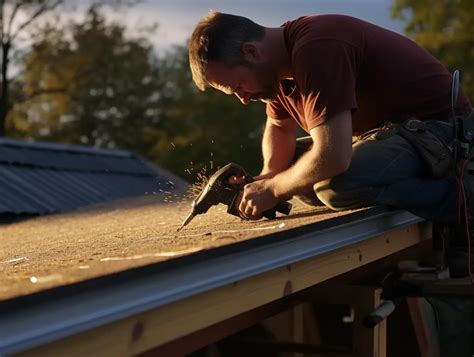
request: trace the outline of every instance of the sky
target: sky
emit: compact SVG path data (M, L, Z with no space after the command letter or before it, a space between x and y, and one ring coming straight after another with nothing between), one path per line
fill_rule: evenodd
M211 10L241 15L247 17L264 26L275 27L279 26L286 21L305 15L334 13L355 16L400 33L403 33L403 24L391 18L390 11L393 0L143 0L138 5L117 11L108 10L108 16L126 23L130 33L137 33L140 28L157 23L159 29L149 38L159 52L168 49L174 44L185 44L186 40L190 35L196 23ZM87 7L88 1L73 1L78 8Z

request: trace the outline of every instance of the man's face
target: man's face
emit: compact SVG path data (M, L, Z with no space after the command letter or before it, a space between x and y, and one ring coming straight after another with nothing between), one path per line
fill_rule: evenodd
M270 65L262 64L256 64L240 65L230 68L220 63L214 62L210 62L207 68L207 78L211 86L229 95L235 94L243 104L247 104L251 101L256 101L269 102L276 99L279 87L279 80L276 73Z

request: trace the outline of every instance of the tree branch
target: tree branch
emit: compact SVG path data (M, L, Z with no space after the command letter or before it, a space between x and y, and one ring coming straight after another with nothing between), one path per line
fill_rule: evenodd
M4 31L3 26L4 22L3 21L4 15L3 17L4 11L4 0L0 0L0 45L4 44L3 43L3 35Z
M18 98L15 102L15 104L21 104L29 101L41 95L54 94L65 94L66 96L67 88L68 87L57 87L59 88L55 88L38 90L28 95L21 99Z
M45 12L53 10L63 2L63 0L56 0L54 3L49 6L47 5L47 1L27 20L22 24L19 26L15 33L11 35L11 40L15 39L18 34L25 28L31 24L36 18Z
M3 45L4 35L4 0L0 0L0 45Z
M13 22L19 9L22 5L21 3L17 3L14 8L10 16L8 24L6 31L6 36L9 42L11 40L10 36Z

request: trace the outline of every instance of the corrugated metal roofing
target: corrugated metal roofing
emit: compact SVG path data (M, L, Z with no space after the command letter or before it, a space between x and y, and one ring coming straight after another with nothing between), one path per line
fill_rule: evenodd
M183 190L185 184L171 174L167 175L166 171L153 167L131 152L122 150L102 150L79 146L45 143L33 143L0 138L0 214L22 214L33 215L67 211L81 206L125 197L134 196L163 191Z

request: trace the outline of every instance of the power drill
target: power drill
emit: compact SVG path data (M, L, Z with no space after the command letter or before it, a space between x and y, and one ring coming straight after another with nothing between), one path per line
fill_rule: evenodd
M193 219L198 214L206 213L211 206L222 203L228 206L227 212L235 216L239 216L239 212L236 206L236 201L239 194L243 189L246 184L254 181L252 176L248 175L246 171L239 165L234 163L230 163L217 171L212 175L204 188L192 203L192 210L183 222L181 226L178 230L179 231ZM274 219L277 211L287 215L291 212L292 205L286 201L280 201L274 208L263 212L263 216L269 219ZM241 184L229 184L229 178L233 176L245 177L245 183Z

